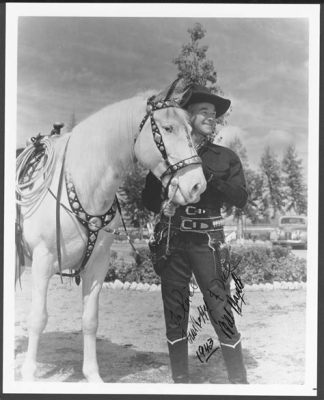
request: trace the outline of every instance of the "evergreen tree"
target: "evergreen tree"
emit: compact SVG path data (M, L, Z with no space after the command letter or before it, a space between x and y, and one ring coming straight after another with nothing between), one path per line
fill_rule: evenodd
M282 161L283 180L285 191L284 189L285 199L285 211L293 211L298 214L303 214L307 213L307 201L306 188L303 181L302 166L302 160L298 158L298 156L294 145L289 145L287 148Z
M248 195L249 193L248 201L245 207L241 210L234 207L226 210L228 215L233 214L238 221L238 225L242 226L241 220L244 214L248 218L254 223L258 221L262 218L262 178L259 173L257 173L250 168L246 149L243 145L240 139L236 136L227 146L236 153L239 157L242 163L247 185Z
M249 197L248 202L244 210L246 216L250 219L252 223L256 223L261 221L264 217L264 211L265 213L264 205L262 201L262 193L263 183L262 176L258 173L249 168L245 170L245 174L246 178Z
M284 205L283 201L282 182L280 164L271 149L270 146L266 146L262 155L260 165L263 176L263 208L267 216L272 219L276 217L278 213L282 210Z
M186 31L190 34L190 38L189 42L183 45L179 56L172 61L178 66L178 77L183 78L186 85L194 83L209 87L211 91L215 93L220 91L220 88L216 85L217 79L217 73L215 69L213 61L207 59L207 55L208 45L200 45L200 40L205 37L206 31L199 22Z
M200 23L195 23L193 27L187 30L190 36L189 42L182 46L179 56L173 59L173 63L178 67L178 73L177 77L183 79L184 86L192 84L199 84L208 87L211 92L216 94L223 95L223 93L220 87L217 83L217 74L213 61L207 58L208 45L201 45L200 42L206 35L206 31ZM227 113L219 118L218 117L215 134L219 133L219 127L226 124L225 118Z
M239 157L242 163L244 170L246 169L244 168L249 168L249 164L248 160L247 151L242 142L238 136L235 136L235 137L232 141L228 143L227 147L228 147L236 153Z

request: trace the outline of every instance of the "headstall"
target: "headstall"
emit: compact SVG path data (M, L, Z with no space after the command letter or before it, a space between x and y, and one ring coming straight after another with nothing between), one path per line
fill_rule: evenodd
M166 108L172 107L176 107L180 108L178 104L172 101L166 100L154 102L154 96L148 99L147 103L146 112L147 112L142 121L139 128L140 133L149 117L150 118L153 137L154 141L164 160L167 166L166 170L164 172L160 177L160 180L167 175L173 176L175 174L181 169L193 164L202 164L201 158L197 155L188 158L180 161L174 164L171 164L168 157L163 140L162 135L155 121L154 115L154 111ZM191 138L187 132L187 138L189 146L192 147Z

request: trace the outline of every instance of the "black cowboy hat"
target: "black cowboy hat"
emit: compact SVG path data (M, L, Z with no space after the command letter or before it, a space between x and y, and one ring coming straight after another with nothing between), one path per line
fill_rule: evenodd
M185 92L180 101L180 106L186 109L190 104L205 102L213 104L215 108L217 118L221 116L229 109L231 102L229 99L226 99L212 93L211 93L209 89L201 85L195 84L191 84Z

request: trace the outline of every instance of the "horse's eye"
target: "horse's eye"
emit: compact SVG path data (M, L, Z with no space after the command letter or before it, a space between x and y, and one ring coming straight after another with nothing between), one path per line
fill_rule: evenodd
M163 126L163 128L166 132L171 133L173 132L173 126L171 125L169 126Z

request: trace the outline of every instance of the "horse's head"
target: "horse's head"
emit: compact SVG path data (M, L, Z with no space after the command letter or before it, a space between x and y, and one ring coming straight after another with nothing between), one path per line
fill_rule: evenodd
M135 154L138 160L146 167L151 170L154 175L161 180L162 184L168 191L168 196L174 203L182 205L199 201L201 195L206 188L206 183L201 165L201 160L198 156L192 142L190 134L191 130L187 113L178 107L177 103L166 99L157 101L151 98L148 102L145 116L140 126L140 132L135 144Z

